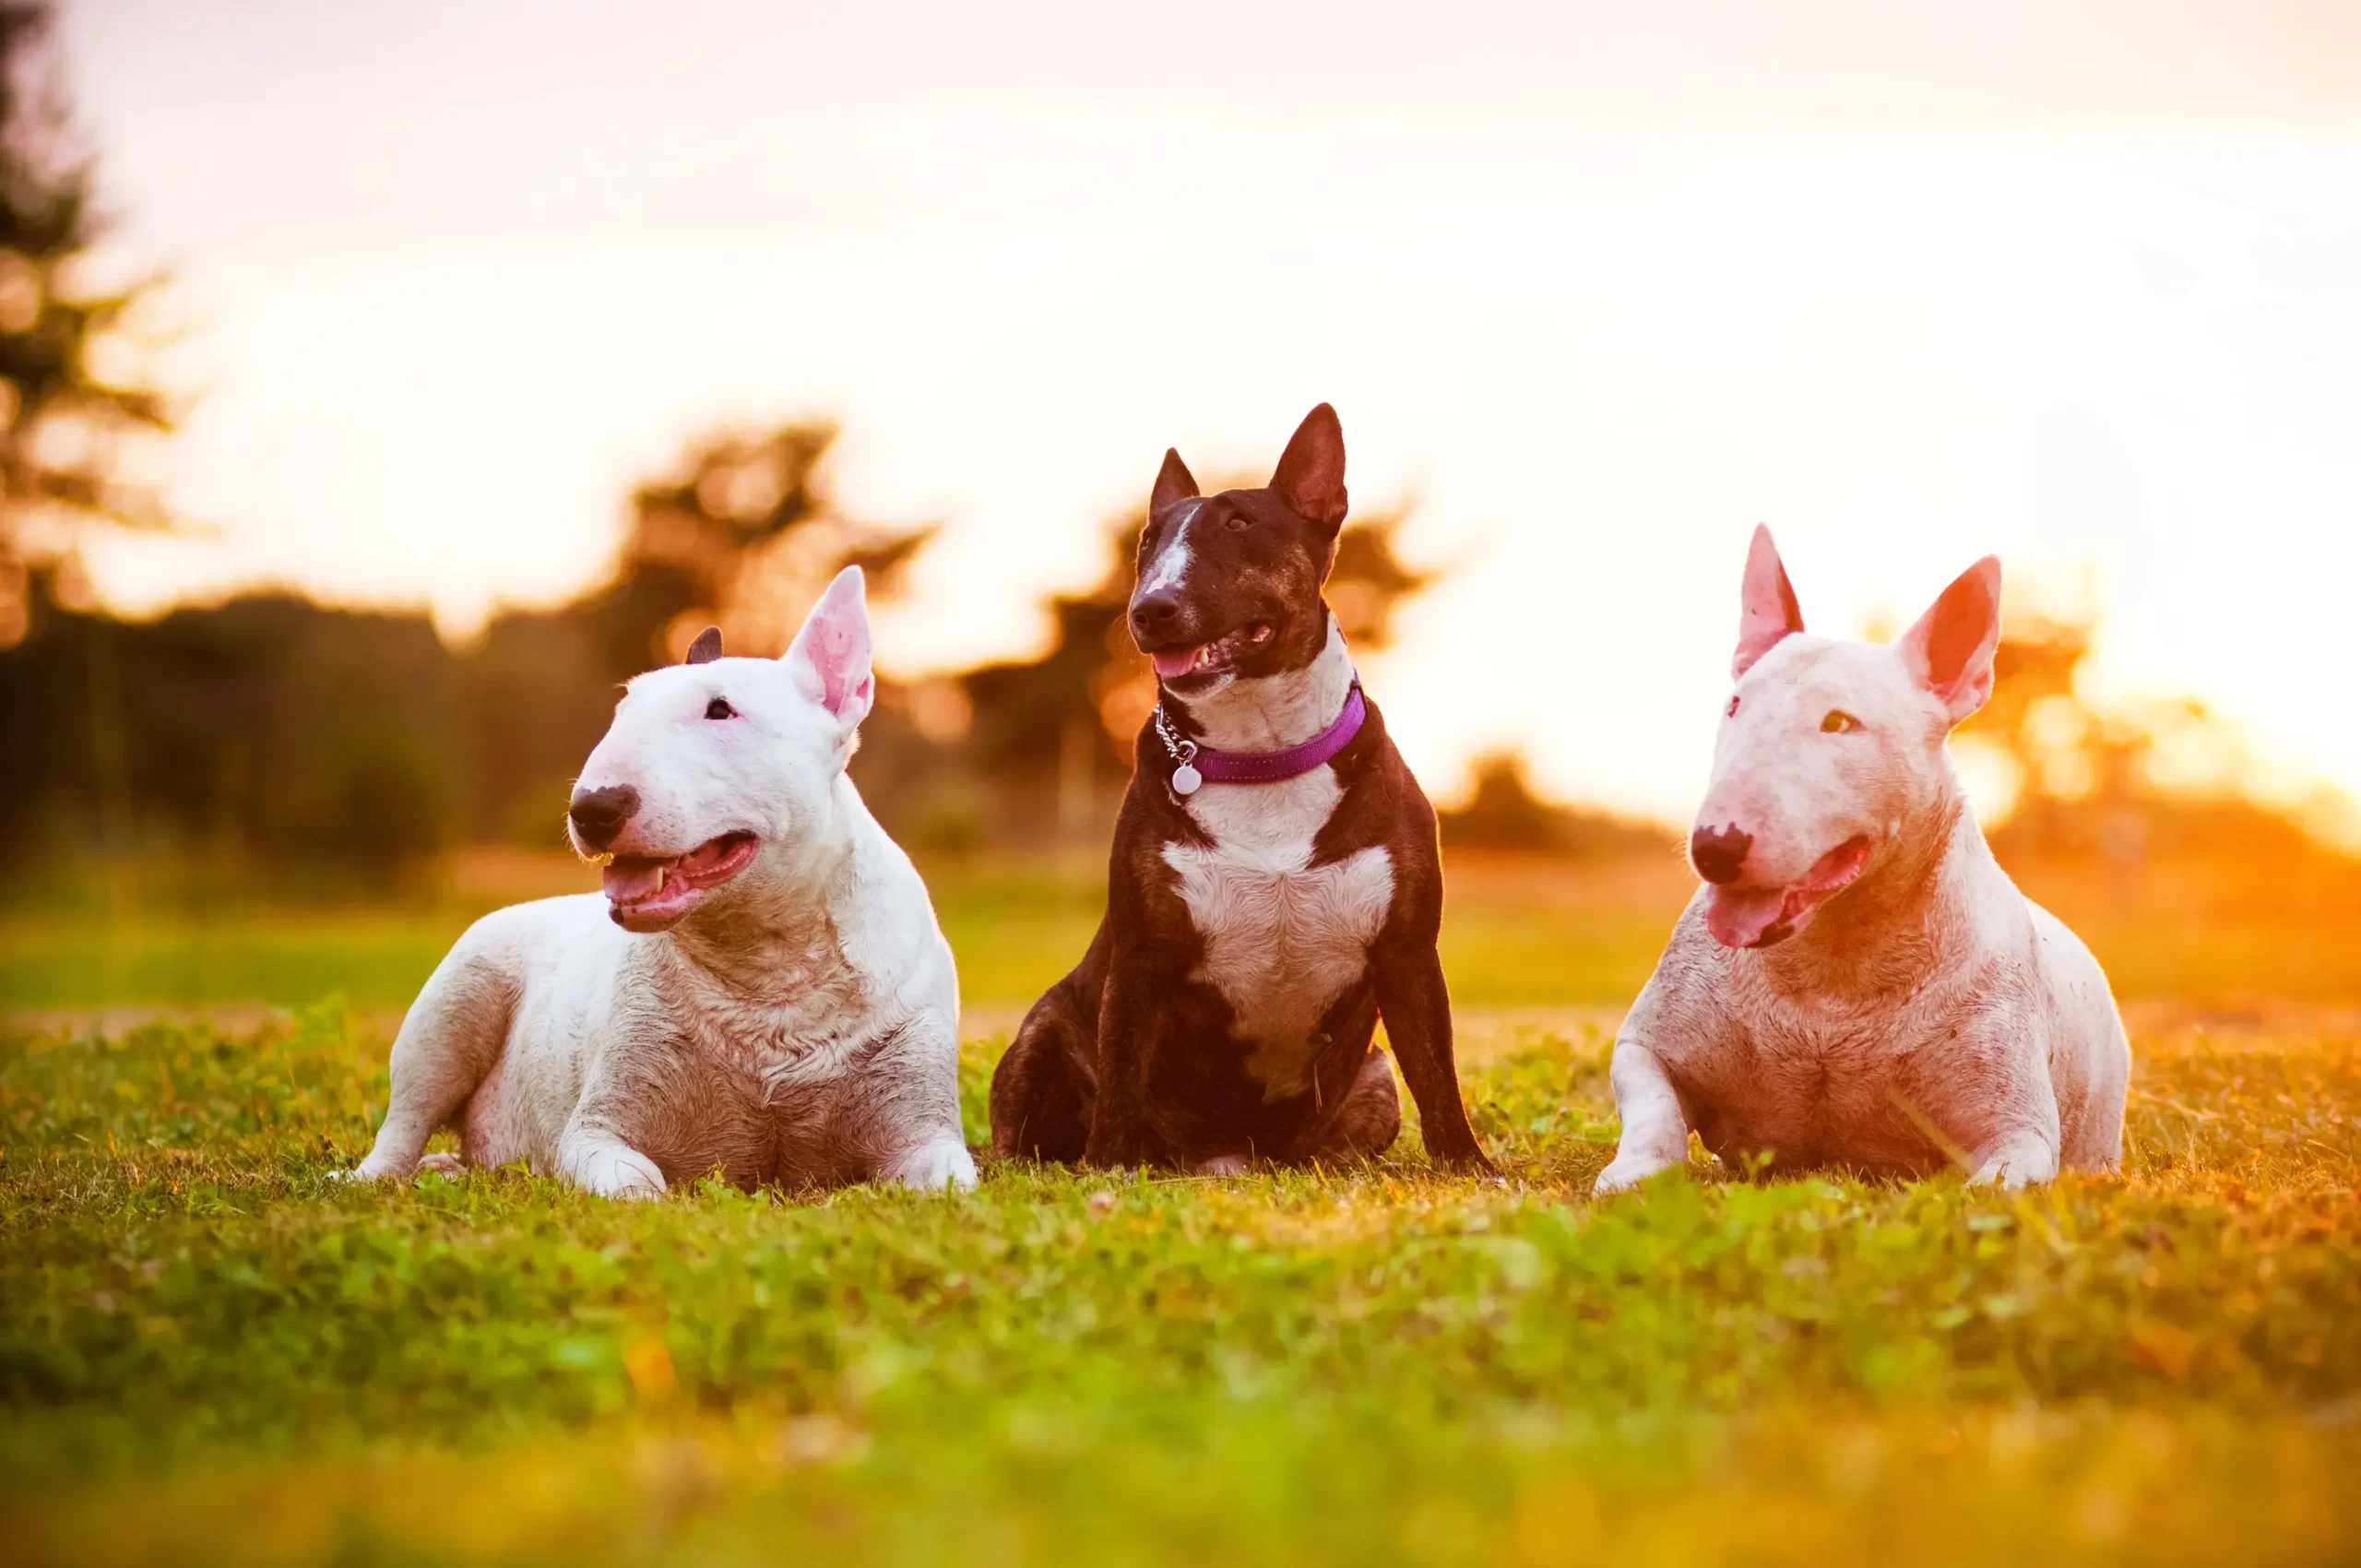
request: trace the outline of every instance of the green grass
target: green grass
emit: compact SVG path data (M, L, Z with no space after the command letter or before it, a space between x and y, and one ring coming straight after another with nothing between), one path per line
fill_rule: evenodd
M165 909L116 919L93 909L64 916L23 911L0 916L0 1009L40 1009L249 1004L298 1008L334 992L363 1009L403 1008L467 924L504 899L460 897L429 899L400 907L230 907L204 912ZM992 981L977 1000L1002 1004L1043 988L1080 954L1098 916L1099 892L1087 883L1027 867L943 879L938 913L967 965Z
M1726 1182L1707 1168L1602 1206L1584 1196L1615 1136L1599 1016L1630 999L1688 888L1675 863L1593 867L1455 861L1442 946L1457 1003L1478 1013L1465 1078L1478 1129L1514 1178L1505 1188L1435 1177L1411 1134L1386 1162L1348 1171L1172 1182L999 1168L955 1200L861 1189L803 1204L706 1187L624 1208L516 1174L359 1191L326 1180L364 1148L382 1104L391 1016L475 913L581 877L572 865L502 868L407 908L226 908L111 921L70 901L0 920L0 1561L123 1562L1050 1562L1655 1563L2342 1562L2361 1558L2361 907L2350 878L2217 864L2153 874L2055 866L2026 880L2094 944L2137 1004L2126 1175L2010 1196L1930 1182ZM1094 869L985 862L929 869L978 1032L995 1032L1081 951L1100 904ZM963 1080L971 1138L999 1037L970 1044ZM88 1009L162 1007L172 1022L94 1028Z
M2141 1028L2127 1175L2016 1195L1829 1179L1750 1185L1696 1172L1600 1206L1582 1197L1614 1135L1601 1038L1539 1035L1468 1074L1478 1128L1515 1177L1506 1188L1434 1177L1410 1138L1383 1164L1345 1172L1171 1182L992 1168L977 1194L951 1199L863 1189L797 1205L705 1186L647 1207L616 1206L513 1173L359 1191L325 1179L364 1146L385 1091L383 1034L332 1004L230 1039L200 1025L7 1039L0 1065L0 1536L12 1561L326 1563L544 1562L1697 1563L2352 1561L2361 1532L2361 1034L2327 1016L2225 1034L2168 1020ZM965 1077L973 1137L993 1041L971 1046Z
M260 1003L281 1007L306 1004L333 991L370 1008L404 1006L478 910L432 907L411 909L237 910L210 915L160 913L119 923L96 916L57 921L25 915L0 916L0 1006L32 1009Z
M291 909L231 903L206 912L166 908L116 918L87 903L65 914L31 908L0 915L0 1010L250 1004L299 1007L335 992L363 1010L404 1007L452 943L474 918L516 895L472 887L404 907ZM1601 868L1469 867L1450 912L1443 951L1461 1000L1478 1006L1626 1001L1643 981L1689 889L1675 861ZM1103 866L988 861L929 867L929 883L970 1004L1003 1009L1026 1004L1074 965L1088 943L1103 906ZM534 892L596 884L594 875L564 862L536 871Z
M366 1012L404 1007L451 943L477 915L524 897L595 886L595 876L568 859L511 856L448 876L438 893L405 906L289 908L229 900L208 909L129 900L117 915L88 886L64 898L7 888L14 907L0 907L0 1010L307 1005L334 992ZM2349 1002L2361 994L2361 881L2351 863L2328 859L2293 867L2216 858L2130 870L2072 863L2023 869L2023 885L2089 940L2125 997ZM1694 882L1675 858L1597 864L1461 856L1451 861L1442 950L1457 1004L1483 1010L1623 1005L1640 987ZM1093 859L1064 864L985 859L925 866L938 914L958 958L966 1001L1000 1017L1027 1004L1077 959L1096 925L1103 899L1103 867Z

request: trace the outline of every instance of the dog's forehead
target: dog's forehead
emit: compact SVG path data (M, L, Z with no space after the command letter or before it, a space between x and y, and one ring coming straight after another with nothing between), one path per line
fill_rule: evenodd
M635 707L662 707L672 701L694 700L701 704L717 695L729 694L739 703L760 700L775 692L791 692L791 683L779 660L747 657L726 657L700 663L666 666L641 673L627 683L625 702Z
M1148 532L1153 533L1163 528L1183 524L1194 518L1208 504L1208 498L1198 496L1185 496L1154 512L1150 517Z
M1175 588L1210 614L1275 582L1291 584L1321 564L1317 546L1324 538L1268 490L1238 489L1178 501L1156 512L1143 536L1134 597L1156 590Z
M1820 706L1871 707L1907 702L1916 688L1895 650L1883 645L1841 641L1799 634L1782 639L1741 679L1738 689L1744 701L1759 709Z
M1297 513L1282 500L1276 492L1266 488L1227 490L1211 498L1214 504L1243 515L1258 524L1278 525L1308 532L1317 526Z
M1150 538L1181 527L1189 527L1193 540L1198 531L1196 525L1216 523L1232 517L1242 517L1256 524L1309 530L1315 526L1297 514L1269 488L1238 488L1219 492L1212 495L1183 497L1152 513L1145 533Z

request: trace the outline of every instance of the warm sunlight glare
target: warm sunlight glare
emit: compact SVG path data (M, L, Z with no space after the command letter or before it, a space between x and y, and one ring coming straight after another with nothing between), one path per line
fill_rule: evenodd
M275 578L345 601L427 603L460 636L499 602L556 600L601 567L626 487L716 420L816 412L841 420L840 488L871 516L949 523L882 636L884 662L907 674L1038 646L1040 593L1094 575L1099 519L1139 500L1167 444L1205 466L1265 461L1307 406L1329 398L1343 414L1358 499L1417 498L1407 546L1452 573L1412 613L1375 686L1415 766L1447 792L1477 750L1514 741L1553 791L1677 816L1700 786L1726 668L1746 531L1771 523L1817 628L1904 624L1971 559L1995 550L2023 589L2094 587L2108 692L2195 695L2236 725L2282 791L2361 784L2361 728L2349 723L2348 610L2361 552L2361 126L2328 110L2288 125L2011 113L1972 97L1922 124L1898 109L1609 129L1530 79L1498 104L1471 90L1311 110L1245 90L1203 105L943 89L921 103L861 77L830 107L791 110L718 98L634 139L594 131L574 61L504 80L513 101L468 100L397 154L306 95L301 115L384 158L382 199L297 199L255 182L236 232L162 189L197 151L165 146L166 107L135 100L158 52L83 21L76 57L144 248L176 264L188 333L174 361L203 397L173 457L172 499L218 536L105 553L101 581L127 605ZM255 122L198 137L216 153L255 144ZM368 80L351 114L386 112L394 89Z

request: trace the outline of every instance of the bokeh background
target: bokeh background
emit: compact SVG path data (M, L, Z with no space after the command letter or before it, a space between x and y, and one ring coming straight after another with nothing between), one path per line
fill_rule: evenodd
M1459 973L1500 1003L1624 998L1689 885L1673 848L1710 754L1747 531L1774 526L1816 630L1891 633L1974 557L1998 550L2011 576L1999 698L1959 742L1971 788L2011 868L2089 932L2130 992L2361 994L2361 739L2349 670L2361 503L2361 9L2332 0L1921 6L1203 6L1168 14L1080 4L548 6L89 2L0 9L0 1003L306 1002L329 986L397 1007L461 921L496 901L587 883L559 837L565 790L624 680L718 620L735 651L777 651L836 564L874 569L885 688L856 772L881 817L927 861L979 1003L1014 1005L1077 953L1149 683L1119 623L1137 511L1166 445L1207 475L1254 482L1313 401L1342 411L1358 507L1332 598L1415 769L1446 809Z

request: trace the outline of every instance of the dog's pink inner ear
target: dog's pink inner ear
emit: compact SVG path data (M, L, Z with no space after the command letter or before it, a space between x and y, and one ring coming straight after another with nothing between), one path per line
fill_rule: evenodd
M2000 574L1998 560L1987 557L1950 584L1936 602L1903 639L1902 651L1915 676L1950 707L1955 721L1975 711L1990 695L1999 635Z
M822 705L841 716L854 701L867 701L874 681L867 669L866 639L858 636L856 629L838 625L822 626L809 650L813 669L820 678Z
M1274 473L1270 485L1299 517L1334 528L1340 526L1347 513L1347 494L1345 483L1345 452L1339 420L1331 406L1323 403L1311 410L1289 441Z
M832 583L800 630L787 658L806 693L849 726L866 716L873 693L871 638L860 568L848 566Z
M1927 655L1930 680L1937 685L1948 685L1957 681L1980 646L1992 613L1988 592L1980 579L1970 576L1959 578L1946 589L1935 606Z
M1751 540L1741 589L1741 624L1732 668L1733 680L1741 676L1780 640L1806 629L1797 600L1767 527L1758 526Z

